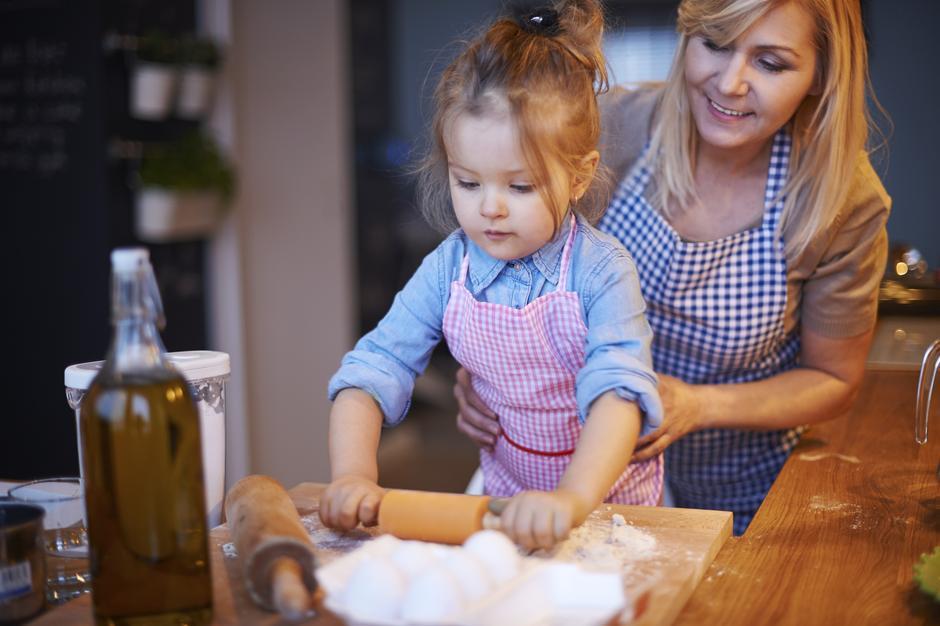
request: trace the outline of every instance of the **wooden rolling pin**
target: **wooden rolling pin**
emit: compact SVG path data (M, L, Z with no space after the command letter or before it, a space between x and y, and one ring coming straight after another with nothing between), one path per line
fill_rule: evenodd
M457 545L462 543L472 534L482 529L499 529L499 515L508 500L502 499L492 499L487 496L475 496L452 493L444 493L404 490L388 490L383 497L379 507L378 524L382 531L404 539L412 539Z
M296 620L307 615L312 606L312 594L316 587L314 547L287 492L279 482L268 476L250 475L238 481L228 492L225 499L226 520L243 566L245 585L252 599L265 609L278 611L285 619Z

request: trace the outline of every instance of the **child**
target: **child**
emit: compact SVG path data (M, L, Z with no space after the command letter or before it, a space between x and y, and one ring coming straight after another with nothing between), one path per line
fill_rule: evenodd
M595 91L607 87L600 43L604 18L597 0L567 0L552 8L497 22L446 68L437 87L432 149L420 170L419 189L424 215L437 224L456 221L460 227L426 257L377 327L358 341L330 382L330 451L333 480L321 499L320 515L325 525L347 529L375 522L383 491L377 485L376 453L382 424L397 425L407 412L415 377L425 368L433 349L443 336L456 360L473 375L474 390L499 413L502 433L493 450L480 452L486 494L512 497L501 516L503 531L524 548L549 547L563 538L601 502L658 505L664 476L661 457L628 466L638 435L655 429L663 415L649 353L651 336L634 264L620 244L593 228L577 208L597 169L599 120Z

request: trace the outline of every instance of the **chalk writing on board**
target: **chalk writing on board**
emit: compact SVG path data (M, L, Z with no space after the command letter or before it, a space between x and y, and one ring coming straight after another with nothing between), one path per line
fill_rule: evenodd
M32 38L20 42L7 42L0 45L0 173L32 174L46 179L69 167L69 132L81 122L84 111L84 100L88 87L87 80L67 67L69 44L65 42Z

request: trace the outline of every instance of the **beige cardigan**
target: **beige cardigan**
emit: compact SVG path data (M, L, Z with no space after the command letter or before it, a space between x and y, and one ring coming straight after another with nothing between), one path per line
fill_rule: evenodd
M861 154L850 187L849 197L830 227L817 233L801 254L787 254L787 300L785 330L789 333L801 321L806 328L830 338L845 338L858 335L872 328L876 320L879 286L885 268L887 252L886 223L891 204L891 200L873 169L867 155ZM617 87L600 96L602 121L601 160L609 175L609 180L592 188L591 197L597 199L609 199L612 191L629 172L650 136L653 115L661 93L661 89L645 88L632 91Z

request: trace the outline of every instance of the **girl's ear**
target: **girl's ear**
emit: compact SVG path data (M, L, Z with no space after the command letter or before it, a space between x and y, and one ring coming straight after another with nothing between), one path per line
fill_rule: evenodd
M592 180L599 164L599 160L600 156L598 151L594 150L583 157L579 162L578 174L573 178L571 191L572 199L576 201L584 195Z

